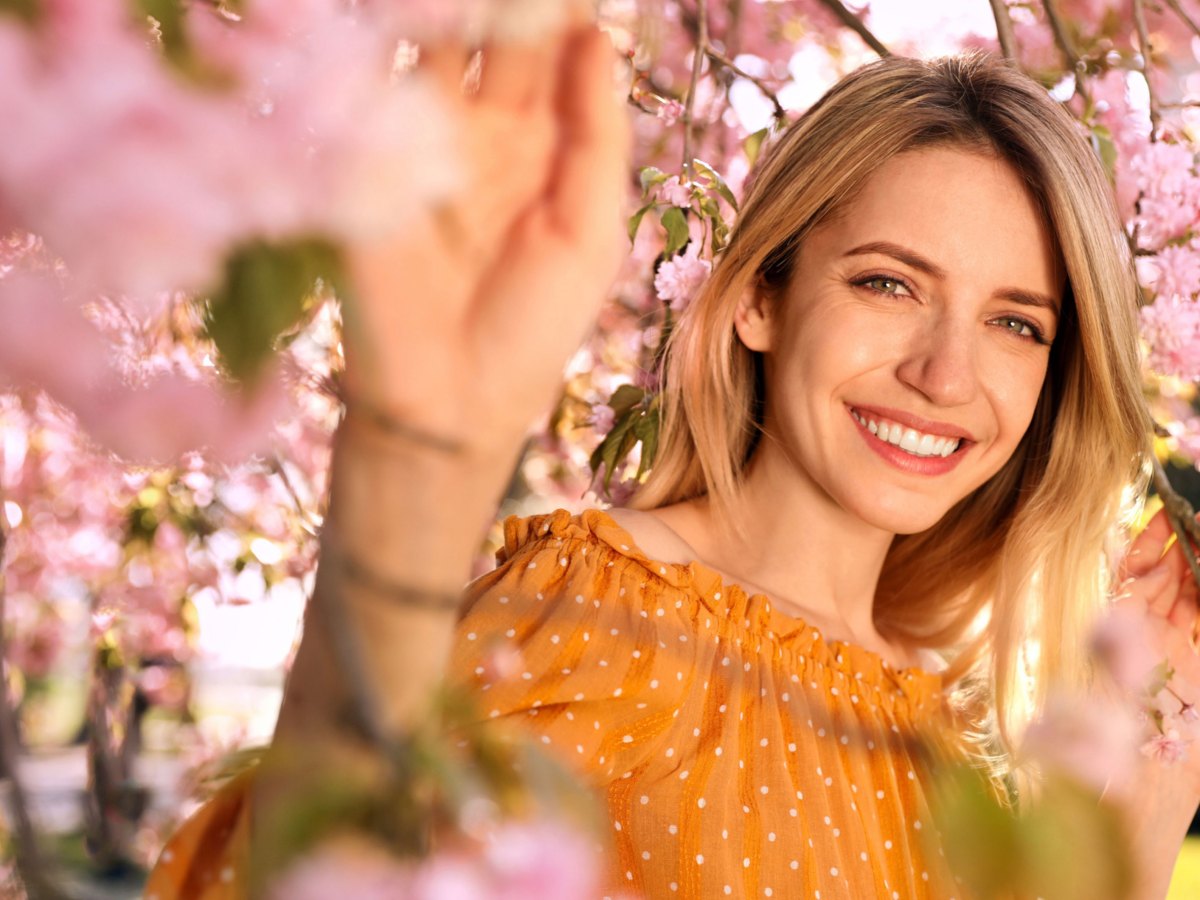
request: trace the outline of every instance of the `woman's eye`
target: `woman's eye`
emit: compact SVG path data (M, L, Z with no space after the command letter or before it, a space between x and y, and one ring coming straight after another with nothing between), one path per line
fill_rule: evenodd
M1047 343L1038 327L1023 319L1009 316L996 320L1001 327L1020 337L1034 340L1040 343Z
M898 279L885 276L875 276L861 280L858 284L867 286L881 293L892 294L899 294L907 290L907 285Z

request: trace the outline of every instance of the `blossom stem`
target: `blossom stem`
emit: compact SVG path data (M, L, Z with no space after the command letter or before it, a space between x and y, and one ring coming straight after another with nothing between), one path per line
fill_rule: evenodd
M874 51L881 57L886 57L892 55L888 49L867 27L860 19L856 16L839 0L821 0L822 4L828 9L846 26L852 30Z
M1082 60L1068 34L1065 26L1058 12L1055 0L1042 0L1042 6L1053 33L1055 41L1068 63L1073 73L1075 81L1075 91L1084 101L1088 107L1092 107L1092 99L1085 83L1086 63Z
M689 182L693 181L693 142L695 134L694 112L697 87L701 76L706 55L705 50L709 42L708 31L707 0L696 0L696 41L691 74L684 112L683 170Z
M1140 54L1142 62L1141 71L1147 87L1148 109L1151 126L1151 140L1157 134L1160 122L1161 116L1150 72L1151 64L1151 43L1146 22L1144 4L1143 0L1133 0L1133 15L1138 38Z
M705 43L704 51L710 59L723 65L734 74L753 83L764 96L772 102L776 119L782 121L786 119L786 113L776 93L766 84L764 80L748 73L740 67L731 59L717 50L711 44Z
M1155 488L1162 499L1169 520L1196 584L1200 587L1200 567L1193 546L1193 541L1200 542L1200 528L1197 524L1195 514L1189 502L1174 490L1158 457L1152 456Z
M1184 10L1178 0L1164 0L1169 8L1187 25L1194 31L1197 36L1200 36L1200 23L1190 17L1188 13Z
M1002 54L1006 60L1016 63L1017 59L1017 45L1010 15L1005 0L989 0L995 21L998 39Z

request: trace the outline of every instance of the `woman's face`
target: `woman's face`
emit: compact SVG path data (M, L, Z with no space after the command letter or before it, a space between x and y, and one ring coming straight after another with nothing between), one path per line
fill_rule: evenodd
M781 453L823 495L866 522L895 533L913 533L933 526L952 506L995 474L1011 456L1034 414L1057 329L1064 285L1054 241L1033 198L1012 166L994 157L947 146L906 152L885 163L850 203L803 241L784 297L746 296L738 308L737 327L744 344L765 354L767 437L759 451Z

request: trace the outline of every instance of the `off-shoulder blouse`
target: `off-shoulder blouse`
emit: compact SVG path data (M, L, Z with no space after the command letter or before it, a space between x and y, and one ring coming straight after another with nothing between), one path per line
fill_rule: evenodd
M700 562L679 565L650 560L607 512L592 509L575 516L561 509L553 514L507 519L497 568L469 585L454 644L448 677L475 690L484 716L513 722L578 771L603 801L612 832L606 859L608 893L697 900L725 898L965 898L939 848L927 801L937 767L966 761L938 674L919 668L895 669L877 654L850 643L824 640L819 631L731 583ZM239 897L246 836L245 780L225 789L169 842L146 889L156 899ZM492 661L500 648L518 669L501 677ZM226 832L226 840L214 840L214 821Z

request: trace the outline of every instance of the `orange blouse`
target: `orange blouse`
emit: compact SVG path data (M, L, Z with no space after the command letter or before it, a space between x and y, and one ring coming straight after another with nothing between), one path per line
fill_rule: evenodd
M470 585L450 664L450 679L476 687L487 715L518 722L576 769L604 797L612 830L608 888L652 898L941 898L964 897L935 844L926 798L934 766L964 760L938 675L916 668L896 670L872 651L823 637L803 621L774 609L763 595L748 595L699 562L679 566L651 561L605 511L589 510L575 517L561 510L549 515L507 519L498 567ZM157 900L236 897L246 832L243 782L226 789L170 840L146 888ZM519 672L494 680L489 657L505 638L519 651ZM217 842L210 833L217 818L229 839ZM238 807L236 823L212 812ZM197 892L184 891L185 882L210 886Z

